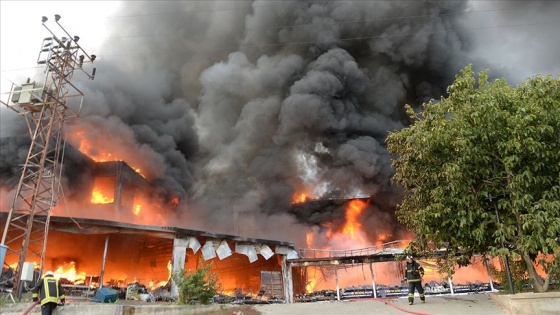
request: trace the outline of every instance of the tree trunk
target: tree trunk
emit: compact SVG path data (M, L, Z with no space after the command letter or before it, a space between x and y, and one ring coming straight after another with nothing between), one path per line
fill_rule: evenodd
M542 293L547 291L548 289L549 284L550 280L550 275L547 275L546 279L543 281L537 273L532 261L530 257L527 253L523 253L522 256L526 264L527 269L530 279L533 280L534 288L535 288L537 292Z

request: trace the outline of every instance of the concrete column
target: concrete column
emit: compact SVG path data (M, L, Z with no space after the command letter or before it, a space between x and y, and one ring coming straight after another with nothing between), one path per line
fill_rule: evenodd
M377 298L376 285L374 275L373 267L373 263L371 261L370 263L370 271L371 275L372 283L373 294L374 298Z
M338 277L337 268L338 262L335 262L334 268L335 274L336 286L337 296L337 300L339 301L341 300L339 286Z
M117 169L116 169L114 193L114 207L116 212L118 216L118 218L120 218L122 214L121 213L122 207L121 203L123 186L123 163L125 163L121 161L117 163Z
M287 263L287 255L282 255L282 267L283 287L285 299L285 303L293 303L293 282L292 269L291 264Z
M101 288L103 287L105 268L106 258L107 254L109 238L109 234L106 235L104 250L102 261L101 272L100 271L99 287Z
M173 248L172 271L172 275L176 274L182 270L185 266L186 249L188 245L188 239L184 239L174 238ZM172 296L178 296L178 290L177 286L175 282L172 277L171 282L171 292L170 292Z
M492 292L494 291L493 280L488 267L488 259L487 261L486 256L483 256L483 263L488 275L490 288Z

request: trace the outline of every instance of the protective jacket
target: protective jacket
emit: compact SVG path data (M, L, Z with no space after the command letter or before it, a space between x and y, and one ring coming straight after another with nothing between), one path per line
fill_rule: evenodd
M57 279L52 276L45 276L32 290L32 296L34 300L40 295L40 301L41 305L50 302L58 303L58 299L64 300L65 296L62 290L62 287L58 279Z
M406 263L405 275L405 279L409 282L420 282L424 274L424 270L423 267L414 260L410 263Z

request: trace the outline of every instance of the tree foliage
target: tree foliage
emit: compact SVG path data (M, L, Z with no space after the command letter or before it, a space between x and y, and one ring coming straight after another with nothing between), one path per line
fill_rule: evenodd
M529 288L529 281L527 271L527 267L525 261L521 260L514 260L509 262L509 266L512 278L513 291L517 293L527 291ZM509 292L510 290L510 285L508 280L506 271L502 269L500 270L493 265L488 265L488 270L492 277L492 278L501 283L504 291Z
M414 121L409 127L390 133L387 140L389 151L396 156L392 163L396 171L393 181L405 188L408 193L396 211L399 220L416 233L418 248L426 250L429 244L450 249L441 266L449 271L454 264L465 265L474 254L488 254L496 256L502 253L510 253L526 262L529 275L538 291L546 291L551 275L559 272L560 224L560 80L550 77L536 76L515 87L509 86L504 78L489 83L487 70L479 73L477 79L469 65L462 70L448 90L448 97L424 104L419 114L407 105L407 111ZM536 273L534 265L541 265L548 276L543 280Z
M212 298L217 292L219 288L218 275L209 271L212 265L213 264L209 264L204 267L190 273L183 269L173 275L173 279L178 288L178 295L177 304L194 304L198 303L205 304L209 304Z

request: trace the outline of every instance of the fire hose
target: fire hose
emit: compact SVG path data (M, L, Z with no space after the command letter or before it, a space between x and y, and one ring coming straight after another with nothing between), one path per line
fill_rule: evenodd
M391 306L399 310L410 314L419 315L430 315L432 314L414 311L403 308L397 305L390 302L389 301L390 299L394 299L392 298L368 298L368 300L373 300L382 302L389 306ZM350 299L353 301L364 300L362 299Z
M39 301L35 301L25 309L22 315L28 315L35 307L36 306L40 303ZM59 303L56 305L60 306L64 306L66 304L64 303Z
M410 314L421 315L430 315L432 314L408 310L398 306L392 303L387 300L383 299L377 299L383 302L387 305L391 306L402 311Z
M35 306L39 304L39 301L36 301L34 302L29 306L25 309L22 315L28 315Z

